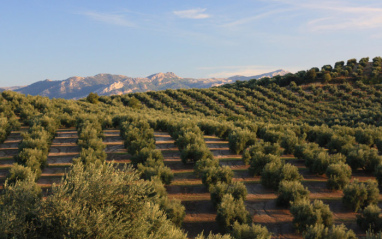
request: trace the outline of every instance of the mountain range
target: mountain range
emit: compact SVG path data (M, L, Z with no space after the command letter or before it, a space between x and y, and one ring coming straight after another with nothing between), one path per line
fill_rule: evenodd
M259 79L265 77L272 77L278 75L284 75L290 72L281 69L275 71L259 75L251 76L234 76L227 78L207 78L203 79L185 78L180 77L171 72L154 74L143 78L140 77L136 78L120 75L104 74L98 74L94 76L86 77L71 77L65 80L54 81L50 80L39 81L27 86L20 86L0 88L0 92L6 90L11 90L25 94L46 96L52 98L79 99L85 97L92 92L102 95L111 95L162 90L169 89L173 89L206 88L212 87L234 82L238 80L243 81L253 79Z

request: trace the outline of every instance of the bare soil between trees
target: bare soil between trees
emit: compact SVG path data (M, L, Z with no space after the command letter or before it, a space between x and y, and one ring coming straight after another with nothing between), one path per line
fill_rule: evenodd
M156 147L163 152L165 159L165 164L173 170L174 174L174 180L172 184L166 187L170 198L178 198L186 208L186 216L183 225L183 229L187 232L189 237L193 238L203 231L206 235L210 232L217 233L221 232L215 220L216 214L216 210L210 201L210 195L206 187L202 184L201 180L194 175L193 170L193 165L189 164L185 165L180 161L180 154L170 136L164 132L155 132L156 142ZM229 166L234 172L234 181L241 181L247 186L248 194L245 203L247 209L252 216L253 222L266 226L270 232L272 232L275 238L282 238L289 239L302 238L302 235L295 232L292 225L293 217L288 208L283 208L276 205L277 192L271 189L267 189L261 185L259 176L253 177L248 173L248 166L244 165L241 159L241 155L236 155L229 151L228 142L213 136L206 136L204 141L216 158L220 158L220 164ZM342 202L343 191L333 191L326 188L327 179L325 175L322 176L314 175L305 167L304 161L294 159L294 155L285 155L281 157L287 162L291 163L299 168L300 173L304 178L301 183L309 189L311 200L319 199L324 201L330 208L334 215L335 224L344 224L355 232L359 238L365 235L364 231L360 230L356 223L356 216L357 214L345 207ZM356 178L361 181L365 181L369 179L375 180L375 178L361 171L353 172L352 179Z
M0 179L1 189L4 183L9 171L9 170L15 162L14 156L16 156L18 152L18 146L20 143L22 139L21 133L29 128L25 127L22 127L20 131L12 131L8 136L6 140L1 144L0 145Z
M170 185L166 186L169 197L181 200L186 209L186 216L182 228L188 233L189 237L193 238L204 230L205 235L210 232L219 233L219 227L215 221L216 210L210 201L210 194L199 178L194 175L194 169L192 164L185 165L181 162L180 153L173 140L167 132L155 132L156 148L162 151L166 164L174 173L174 182ZM248 194L245 204L252 216L253 222L264 225L273 233L275 238L302 238L301 234L295 233L292 224L293 218L288 209L277 207L276 202L276 191L262 187L259 176L253 177L248 173L248 168L241 160L241 155L236 155L229 151L228 142L212 136L205 136L205 142L215 157L220 158L220 164L229 166L234 172L234 181L241 181L247 186ZM294 159L293 155L281 157L298 167L301 174L304 178L301 183L309 189L311 200L318 199L322 200L329 205L334 215L335 224L344 224L349 228L355 231L358 237L364 236L364 232L360 230L356 223L356 214L344 206L342 202L342 191L331 191L326 188L327 177L314 175L304 166L304 161ZM78 135L74 128L69 129L59 129L52 143L48 157L47 163L38 182L43 188L50 188L53 183L59 183L63 175L68 172L74 158L79 156L80 148L77 144ZM112 129L104 131L104 137L103 141L106 146L107 160L123 165L130 162L130 156L124 147L122 139L119 135L119 130ZM2 185L10 168L14 162L13 157L18 153L18 145L22 139L20 130L11 133L5 142L0 145L0 181ZM355 171L351 177L364 181L375 178L361 171Z

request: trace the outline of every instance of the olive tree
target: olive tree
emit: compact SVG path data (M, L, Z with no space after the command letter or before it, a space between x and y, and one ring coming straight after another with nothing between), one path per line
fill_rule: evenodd
M272 237L272 233L270 233L266 227L256 224L248 225L250 224L241 224L237 222L233 223L233 228L231 233L234 239L250 239L248 238L255 239L271 239Z
M281 164L281 160L279 156L274 155L270 154L265 154L261 152L258 152L254 154L250 160L250 162L249 173L253 176L260 175L264 168L266 164L272 162L276 162L279 164Z
M95 93L91 92L86 98L86 102L87 101L90 103L94 104L98 104L99 102L99 97L97 93Z
M143 164L149 159L151 159L155 161L163 162L164 158L160 150L154 150L147 148L142 148L138 153L133 156L132 155L131 161L133 165L138 165L139 163Z
M0 211L1 216L0 219L0 235L4 238L29 238L37 236L35 232L36 228L34 224L34 218L37 218L41 207L41 203L42 191L35 181L35 177L32 172L29 170L22 178L18 177L13 177L9 180L6 180L0 199L1 204Z
M291 204L290 210L293 216L293 225L297 232L304 232L308 227L312 225L321 224L326 227L332 226L333 222L333 214L330 210L329 206L325 204L320 200L316 200L312 203L308 200L304 200L302 201L298 201Z
M234 182L230 184L219 182L215 185L211 185L209 189L211 197L211 200L215 207L219 205L222 199L225 194L229 194L233 196L235 200L241 199L244 201L246 198L247 193L247 189L245 185L241 182Z
M286 164L280 164L275 162L271 162L266 164L262 172L261 177L261 184L266 187L276 189L278 189L280 181L284 180L289 181L300 181L303 177L299 174L298 169L297 167L288 163Z
M255 144L251 146L244 150L242 157L243 161L246 165L250 163L252 157L258 153L269 154L271 154L279 156L281 155L283 151L278 143L275 143L265 142L262 140L255 142Z
M342 189L350 182L352 171L350 166L342 162L332 164L328 166L325 173L328 178L327 186L329 189L340 190Z
M171 184L172 181L174 177L174 175L170 168L165 166L162 162L154 161L153 159L149 159L143 164L138 164L138 171L141 173L141 177L144 179L150 180L152 177L157 176L160 178L163 183L167 185Z
M200 176L205 169L213 167L219 167L219 160L216 158L206 158L196 161L196 162L194 166L194 172L196 176Z
M235 153L239 154L246 148L250 145L254 144L256 142L257 138L256 133L254 133L248 130L240 130L238 131L234 131L228 136L229 146L230 150Z
M373 172L376 168L378 165L382 163L382 156L378 155L378 151L374 149L371 149L364 145L365 146L361 146L355 147L348 153L347 158L347 162L352 168L354 170L361 168L367 171L368 172Z
M380 186L382 185L382 164L380 164L376 167L375 174L379 187Z
M216 220L221 229L226 232L231 231L232 229L233 224L236 222L243 224L253 222L249 213L246 209L244 203L242 199L235 200L233 196L229 194L225 194L223 197L221 202L218 207L217 212Z
M202 173L202 183L208 187L211 185L215 185L219 182L231 183L234 175L233 171L228 166L225 166L221 167L212 167L204 169Z
M281 138L281 142L280 144L284 149L284 153L287 154L293 154L294 152L295 147L298 143L298 137L292 132L293 133L286 134Z
M302 200L308 199L310 193L308 189L301 184L301 182L297 181L281 181L279 185L278 194L278 196L276 200L276 204L280 206L288 207L291 203Z
M343 203L347 206L355 211L362 209L371 204L375 204L378 202L379 192L378 186L376 182L369 180L365 182L359 182L359 180L355 179L355 180L346 186L343 191L344 195L342 199Z
M2 216L0 220L0 235L12 238L52 238L71 237L81 238L85 237L100 238L140 238L157 237L185 239L186 235L169 220L159 201L161 198L153 182L140 180L138 174L130 167L126 166L122 169L117 169L111 164L104 164L97 166L93 163L85 168L82 163L73 165L67 176L58 184L52 186L51 193L44 201L41 197L41 190L34 181L34 177L29 177L11 184L5 183L3 192L0 198L1 203L0 212ZM171 205L165 211L171 213L171 208L175 208L180 203L167 202ZM178 209L176 213L181 214L182 209Z
M303 238L306 239L357 239L357 237L354 232L353 230L347 229L345 225L344 224L338 225L334 225L330 227L326 227L322 224L315 224L317 225L312 225L308 227L306 231L303 234Z
M100 234L112 238L144 238L155 235L160 235L167 238L186 238L183 232L179 229L168 219L166 214L160 207L159 199L152 182L140 180L139 175L135 170L130 167L126 166L122 169L117 169L111 164L104 163L99 166L92 164L86 167L81 164L75 164L61 183L52 187L52 194L43 203L41 211L39 215L42 230L38 232L40 237L47 235L54 238L63 236L70 237L91 237L98 238ZM63 224L62 221L71 222Z
M181 151L181 159L183 163L194 163L200 160L209 158L210 159L214 158L211 152L205 144L201 145L195 144L188 144L185 149Z
M380 231L382 228L382 221L380 217L381 210L377 205L371 204L370 205L366 207L362 210L360 212L357 216L357 224L364 230L370 229L374 231Z
M234 239L228 234L222 234L224 235L218 234L213 234L211 231L209 235L208 233L208 236L205 236L203 231L202 233L198 235L198 236L194 238L197 239Z

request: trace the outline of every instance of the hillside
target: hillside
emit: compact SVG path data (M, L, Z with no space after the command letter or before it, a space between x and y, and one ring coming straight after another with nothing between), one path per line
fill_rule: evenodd
M245 80L206 89L172 89L107 96L94 96L79 100L49 99L39 96L28 96L12 91L3 91L0 97L0 181L3 187L0 201L7 202L0 209L6 223L0 229L13 236L20 232L37 237L43 237L52 233L71 235L84 235L94 237L110 232L130 238L138 227L141 233L159 233L164 238L196 238L201 232L228 234L223 238L237 239L240 233L248 233L250 238L260 234L265 237L301 239L304 232L328 235L346 234L348 238L363 238L371 225L376 231L381 230L382 220L380 216L382 195L380 191L382 181L382 58L376 56L371 63L368 58L354 59L296 73L257 80ZM152 75L150 81L160 80L162 75ZM63 226L62 221L82 222ZM32 216L38 220L25 223ZM146 222L141 228L137 223ZM21 203L29 207L17 207Z
M90 92L94 92L100 95L117 95L129 93L140 92L155 91L169 89L173 89L206 88L234 82L237 80L242 80L257 79L265 77L272 77L276 75L283 75L289 72L282 70L278 70L276 71L248 77L240 76L236 76L228 78L213 78L203 79L183 78L178 76L171 72L154 74L144 78L134 78L122 75L100 74L89 77L73 77L60 81L52 81L50 80L40 81L24 87L18 87L3 89L4 90L13 90L17 92L25 94L46 96L50 98L78 99L87 96Z

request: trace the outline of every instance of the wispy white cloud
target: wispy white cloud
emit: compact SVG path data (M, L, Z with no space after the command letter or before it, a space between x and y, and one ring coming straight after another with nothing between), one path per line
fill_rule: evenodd
M196 19L202 19L209 18L210 16L210 15L205 13L206 9L198 8L194 9L185 10L177 11L172 11L174 12L172 13L181 18Z
M248 23L262 19L269 17L269 16L285 12L293 10L291 9L276 9L274 10L270 10L257 15L240 19L224 24L223 27L234 27Z
M280 68L278 68L273 66L251 65L246 65L242 66L227 66L205 67L199 67L198 70L202 70L215 71L217 72L208 74L208 77L223 78L229 77L237 75L244 76L252 76L261 74L266 73Z
M90 19L106 23L116 25L130 27L135 27L136 25L132 22L126 19L126 16L122 14L104 13L93 11L86 11L88 12L83 12L79 14L89 17Z
M233 45L231 41L215 35L210 32L198 29L190 29L183 26L178 26L174 20L173 16L174 12L168 12L164 14L151 14L133 11L125 9L106 13L97 11L91 11L75 12L74 14L85 16L92 20L110 24L135 28L148 32L156 32L180 38L184 38L188 40L192 40L215 46L218 45ZM204 12L208 9L189 9L191 10L177 11L178 17L184 17L198 19L209 17L211 16L205 13ZM134 19L134 22L133 22L128 19ZM168 17L170 13L171 17Z
M299 11L304 10L308 10L308 12L320 12L324 16L307 22L305 26L309 31L318 32L341 30L346 30L369 29L382 28L382 7L379 2L379 6L368 6L363 1L356 5L344 0L332 1L300 0L273 0L276 2L281 3L299 8Z
M311 21L307 23L307 27L312 31L328 31L339 30L354 29L352 30L361 29L367 29L382 28L382 15L374 16L370 14L365 14L363 17L362 15L344 16L341 18L337 17L329 19L321 19L321 21ZM382 14L382 11L381 13L378 14Z
M330 11L333 16L329 18L317 19L313 21L308 22L307 25L311 30L316 31L341 30L350 29L365 29L382 28L382 8L352 7L321 6L322 10Z

